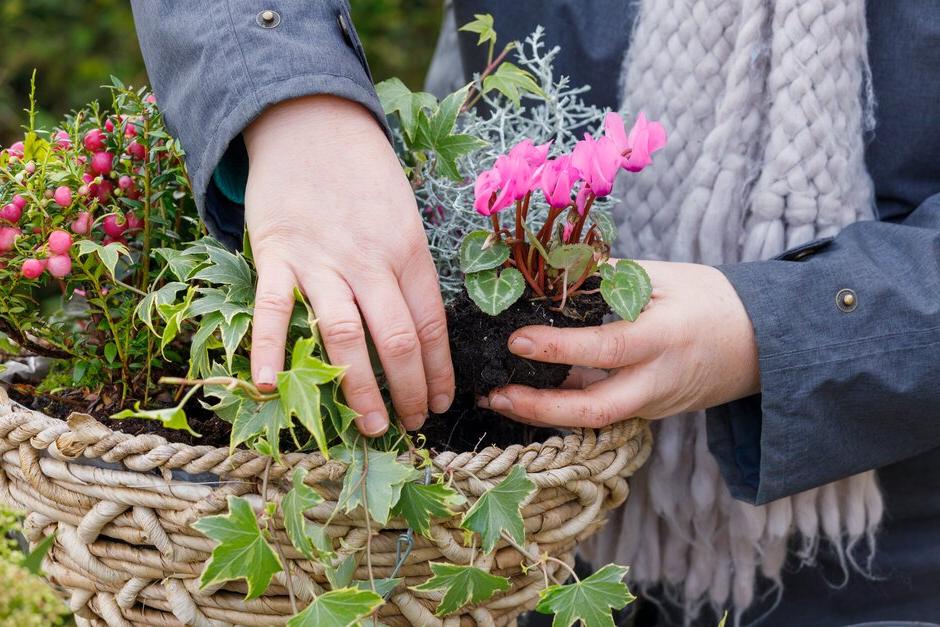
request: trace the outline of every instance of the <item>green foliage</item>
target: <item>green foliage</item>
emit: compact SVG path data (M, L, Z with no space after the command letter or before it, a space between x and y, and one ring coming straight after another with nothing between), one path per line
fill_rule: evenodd
M457 167L457 159L487 145L485 141L471 135L453 132L462 105L466 102L470 85L449 95L436 107L430 115L423 110L418 111L412 150L424 150L436 155L436 164L442 175L458 181L463 179Z
M363 619L373 613L383 602L382 597L370 590L364 590L353 588L342 588L319 595L301 612L287 622L288 627L350 627L358 624Z
M140 402L134 404L134 409L126 409L110 416L114 419L120 419L137 418L155 420L161 422L163 426L169 429L184 430L197 437L201 436L192 429L188 422L187 416L182 406L176 406L168 408L147 410L140 407Z
M569 627L579 621L585 627L615 627L610 609L621 609L634 600L627 587L622 581L629 569L615 565L607 565L581 581L566 585L552 585L540 592L537 611L548 614L554 614L553 627Z
M521 273L514 268L505 268L499 271L495 268L465 275L465 283L468 294L481 310L490 315L495 316L507 309L521 297L525 290L525 281Z
M617 262L616 266L604 265L600 270L602 278L600 288L602 296L609 306L622 318L631 322L636 320L642 310L649 301L652 293L652 286L648 275L642 266L631 260L622 259Z
M478 567L430 562L430 566L433 576L427 581L412 588L417 591L443 591L443 596L435 613L439 616L445 616L454 612L468 604L482 602L492 597L495 593L508 590L510 586L509 580L504 577L492 575Z
M284 517L285 528L291 543L309 559L315 559L315 545L312 538L316 532L312 529L314 525L304 517L304 512L322 502L323 498L311 488L303 483L307 473L305 469L299 468L294 471L292 478L292 488L284 497L281 504Z
M404 484L417 478L418 474L416 470L397 461L395 452L385 452L368 449L339 447L333 450L338 460L348 463L344 479L342 489L338 499L338 506L343 506L346 512L351 512L361 506L368 509L369 515L378 523L387 524L392 507L399 501Z
M499 92L507 98L517 107L521 105L521 96L526 93L544 97L545 95L530 73L509 62L504 62L489 76L483 78L483 94L494 90Z
M397 113L404 133L409 139L414 140L419 112L423 110L432 111L437 105L437 99L431 94L424 92L412 92L397 78L391 78L376 84L376 91L384 111L388 115Z
M518 544L524 543L525 539L524 521L521 514L521 504L535 491L536 486L527 476L525 469L520 465L514 465L505 479L495 486L485 491L465 514L461 523L462 528L479 533L482 541L482 550L486 553L492 552L504 531Z
M589 271L594 260L594 248L585 244L565 244L552 249L547 258L547 262L551 267L568 273L568 276L576 278Z
M474 20L460 27L460 31L472 32L480 34L477 45L482 45L489 42L491 47L494 45L497 39L497 34L494 28L494 20L491 14L474 14Z
M265 591L274 573L282 570L280 560L263 535L251 506L244 498L228 495L228 514L203 517L194 523L193 527L218 543L214 548L200 578L201 588L235 579L245 579L248 585L247 599L256 598Z
M453 509L462 504L465 499L450 487L442 484L432 484L426 485L415 482L405 482L402 487L400 498L392 510L392 515L404 518L412 529L417 533L430 537L430 524L433 518L449 519L455 515Z
M492 232L485 230L479 230L467 234L461 242L459 256L461 271L467 274L500 267L510 256L509 246L503 241L492 236Z

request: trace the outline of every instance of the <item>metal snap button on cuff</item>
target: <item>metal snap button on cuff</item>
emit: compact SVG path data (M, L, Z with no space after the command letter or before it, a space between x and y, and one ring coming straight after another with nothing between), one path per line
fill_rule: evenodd
M257 23L263 28L268 28L268 29L277 27L280 23L281 17L278 12L271 10L266 10L259 12L256 18Z
M343 13L337 13L337 21L340 28L342 32L347 45L353 46L353 42L348 23Z
M858 302L857 295L853 290L846 288L839 290L836 296L836 303L840 310L847 313L853 311L857 308Z

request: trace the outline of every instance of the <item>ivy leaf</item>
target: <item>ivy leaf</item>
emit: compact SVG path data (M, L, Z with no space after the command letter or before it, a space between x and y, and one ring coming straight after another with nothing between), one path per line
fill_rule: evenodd
M478 33L479 37L477 44L478 46L488 41L495 44L497 37L496 31L494 29L494 20L492 15L488 14L474 14L474 20L460 27L458 30L462 31Z
M458 169L456 159L488 145L486 141L467 134L454 134L443 138L435 144L434 149L437 156L437 164L442 174L456 181L461 181L463 177Z
M461 271L467 274L499 267L510 257L510 247L501 239L491 239L492 232L487 230L477 230L466 235L461 243L459 257Z
M304 516L304 512L323 501L322 497L315 491L303 482L308 472L302 468L296 468L292 477L292 487L281 501L286 532L295 548L309 559L315 559L314 546L307 532L308 526L312 524Z
M546 99L545 94L536 82L530 73L509 62L503 62L494 73L483 79L483 94L495 90L507 97L516 107L520 106L522 93L530 93Z
M377 522L383 525L388 522L391 509L399 500L404 484L416 478L417 472L412 468L397 461L395 452L385 452L369 449L367 458L363 450L356 448L336 447L334 451L338 459L348 464L341 492L338 498L338 505L344 505L347 514L363 504L363 489L365 492L370 516Z
M343 588L319 595L302 611L290 619L287 623L287 627L350 627L357 624L383 604L383 598L370 590L361 590L353 588Z
M86 239L78 241L78 256L84 256L94 252L109 271L111 277L116 279L116 266L121 255L131 259L128 250L123 244L117 242L113 242L104 246L98 244L92 240Z
M190 346L190 356L188 376L201 376L206 375L209 368L209 358L208 351L210 339L223 321L222 315L216 311L202 317L196 331L192 336Z
M569 627L579 621L585 627L615 627L610 609L621 609L634 600L626 585L621 581L629 569L611 563L581 581L566 585L551 585L540 592L537 611L548 614L554 613L553 627Z
M170 282L155 291L150 292L142 298L135 310L135 316L149 328L153 334L157 334L152 322L152 316L153 310L156 305L168 304L174 301L178 292L186 288L187 284L180 282Z
M389 595L405 580L402 576L397 578L384 578L376 579L372 582L368 581L357 581L356 585L359 589L368 590L372 590L374 583L374 588L376 593L385 598Z
M196 437L201 437L199 433L195 432L189 425L185 411L182 407L178 406L162 409L145 410L141 409L139 402L135 402L134 409L126 409L111 416L112 419L140 418L160 421L165 428L177 430L184 430Z
M248 303L252 301L254 293L253 277L247 262L242 255L212 246L206 246L206 252L211 263L197 272L192 276L192 280L201 280L206 282L228 286L228 298L231 302Z
M435 152L438 158L437 163L443 174L456 180L461 180L461 176L457 168L456 159L488 144L484 141L471 135L459 134L452 134L460 108L466 99L470 86L468 85L446 97L429 118L424 111L419 111L416 125L415 148L429 150Z
M459 506L463 502L463 498L451 488L442 484L434 484L426 485L414 482L407 482L402 487L401 496L391 512L394 516L404 518L415 532L430 537L430 523L433 518L451 518L454 514L451 508Z
M186 254L178 250L167 248L157 248L153 251L164 258L171 272L181 281L188 281L191 276L204 261L203 257L192 254Z
M332 393L321 393L321 404L330 416L330 421L334 431L346 443L349 438L349 430L355 418L359 416L357 412L343 403L336 399L339 389L334 383Z
M24 558L20 565L34 575L39 575L41 571L42 562L48 552L55 542L57 533L53 532L38 543Z
M382 105L384 111L387 115L397 112L401 123L402 129L409 140L415 137L417 113L423 109L432 110L437 104L437 99L431 94L424 92L412 92L400 79L392 77L375 85L376 92Z
M221 326L221 336L226 358L226 364L231 369L232 358L241 341L249 328L252 318L250 314L246 313L242 313L235 316L230 323L223 323Z
M523 467L515 464L505 479L495 486L485 491L465 514L460 526L465 529L479 533L482 540L482 550L486 553L491 553L504 530L512 539L521 545L525 540L524 522L521 512L521 503L535 491L536 486L528 477Z
M240 444L258 436L264 434L272 447L275 461L279 460L279 445L280 431L289 427L289 418L278 400L265 401L260 404L245 398L233 422L231 437L231 448L233 449Z
M547 263L552 267L559 270L568 272L569 279L573 282L582 276L588 269L594 260L594 249L586 244L565 244L552 249L547 258Z
M525 290L525 281L521 273L514 268L505 268L500 271L495 268L465 275L465 284L468 294L481 310L493 317L505 310L520 298Z
M642 266L631 260L622 259L617 262L616 267L604 264L601 268L602 280L600 286L601 293L605 301L622 319L634 321L649 301L652 293L652 286L648 275Z
M492 597L495 593L508 590L510 586L509 580L504 577L492 575L478 567L430 562L433 577L421 584L412 588L417 591L428 591L443 590L444 594L435 614L439 616L444 616L453 613L469 603L479 603Z
M202 517L193 524L194 528L218 543L214 548L200 578L200 588L236 579L245 579L248 585L247 599L256 598L266 590L274 573L282 570L282 566L276 554L263 536L252 508L245 498L228 495L229 514Z

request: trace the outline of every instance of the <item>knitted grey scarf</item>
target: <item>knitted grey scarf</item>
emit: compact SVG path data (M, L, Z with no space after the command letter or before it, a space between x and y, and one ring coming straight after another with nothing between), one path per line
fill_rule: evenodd
M643 0L624 69L622 110L629 114L641 111L665 124L670 139L653 166L636 176L622 177L616 190L620 256L715 264L766 259L812 239L835 234L851 222L872 217L873 187L864 165L863 133L873 127L864 0ZM673 416L657 423L655 450L648 464L631 479L632 492L626 504L588 549L601 560L630 564L633 583L645 587L660 583L685 609L689 621L704 603L734 607L736 617L755 600L755 582L760 575L778 584L791 535L802 539L799 557L811 563L820 539L831 541L846 568L863 570L851 551L861 539L873 550L873 533L882 516L882 498L872 471L758 507L732 499L707 448L703 414Z

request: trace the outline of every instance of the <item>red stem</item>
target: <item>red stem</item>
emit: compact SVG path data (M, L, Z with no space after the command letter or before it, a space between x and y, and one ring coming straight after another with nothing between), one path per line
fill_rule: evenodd
M579 217L572 232L570 240L576 243L580 241L581 233L591 207L596 197L593 192L589 195L585 205L584 212Z

